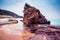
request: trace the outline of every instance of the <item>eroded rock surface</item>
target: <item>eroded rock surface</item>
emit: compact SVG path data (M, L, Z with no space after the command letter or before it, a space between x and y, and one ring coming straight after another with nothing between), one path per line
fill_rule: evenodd
M37 30L36 32L35 30L36 35L35 36L30 38L29 40L60 40L60 25L59 27L55 26L51 27L41 27L38 29Z
M36 9L36 8L31 6L27 4L26 3L24 9L23 13L24 11L24 16L23 21L25 26L30 28L31 32L35 33L36 35L32 37L31 37L27 40L60 40L60 25L59 27L55 26L51 26L51 25L44 27L38 25L43 24L50 24L50 20L49 22L45 17L46 16L43 16L39 10L40 9Z
M24 14L24 19L23 17L24 21L23 19L24 23L24 24L28 25L29 24L50 24L50 21L46 21L48 20L44 17L46 16L43 16L39 10L40 9L36 9L36 8L31 6L27 4L25 4L24 11L23 10Z

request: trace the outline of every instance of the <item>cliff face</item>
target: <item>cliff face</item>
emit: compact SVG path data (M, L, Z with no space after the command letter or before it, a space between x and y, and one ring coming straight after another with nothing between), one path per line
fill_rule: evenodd
M50 24L50 21L47 21L47 20L44 15L42 15L40 11L38 10L40 9L36 9L36 8L31 6L27 4L25 4L24 11L23 10L24 14L24 24L28 24L26 25L31 24Z

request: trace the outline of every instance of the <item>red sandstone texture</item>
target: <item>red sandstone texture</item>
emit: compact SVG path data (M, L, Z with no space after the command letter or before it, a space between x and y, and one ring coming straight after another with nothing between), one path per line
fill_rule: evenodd
M46 16L43 16L39 10L40 9L36 9L36 8L31 6L27 4L25 4L24 11L23 10L24 14L24 19L23 17L24 24L28 25L29 24L50 24L49 20L48 22L47 19L44 17Z
M39 10L40 9L36 9L36 8L31 6L27 4L25 4L24 10L23 13L24 11L24 16L23 20L25 27L29 27L29 28L31 32L37 34L29 39L30 40L60 40L60 25L59 27L55 26L51 26L51 25L45 27L41 26L38 25L45 24L50 24L50 21L46 21L48 20L44 17L46 16L43 16Z

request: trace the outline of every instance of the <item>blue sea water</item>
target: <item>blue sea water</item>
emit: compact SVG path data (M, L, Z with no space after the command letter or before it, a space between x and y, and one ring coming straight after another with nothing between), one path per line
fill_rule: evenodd
M51 25L60 26L60 18L59 20L57 19L53 20L49 20L51 21Z

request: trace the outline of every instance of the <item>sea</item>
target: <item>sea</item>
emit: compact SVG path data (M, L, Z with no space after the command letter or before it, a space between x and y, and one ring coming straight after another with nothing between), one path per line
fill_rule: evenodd
M49 20L51 21L51 25L60 26L60 19L51 19L53 20Z

